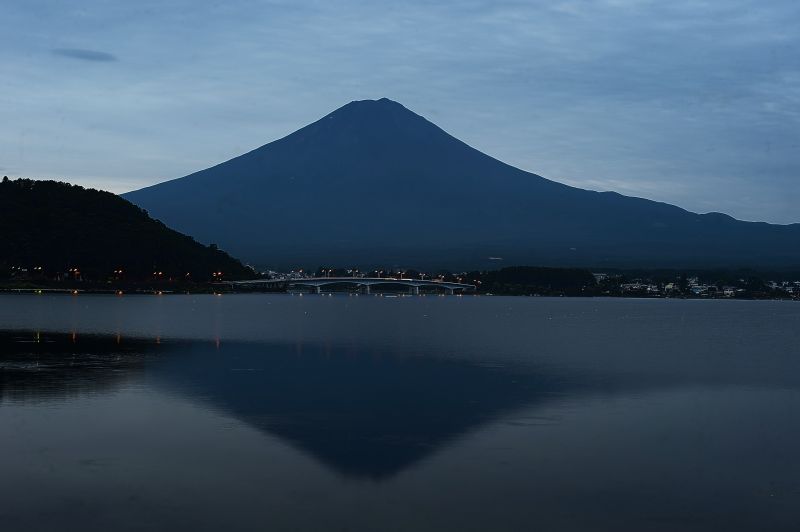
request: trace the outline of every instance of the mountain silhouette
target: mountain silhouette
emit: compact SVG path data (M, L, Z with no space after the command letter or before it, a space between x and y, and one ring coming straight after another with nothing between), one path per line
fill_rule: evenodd
M663 203L606 192L595 192L567 186L507 165L470 147L393 100L354 101L290 135L209 169L123 195L163 222L206 243L216 243L240 258L268 267L336 265L480 268L504 259L504 264L522 264L624 267L795 267L800 265L800 224L784 225L739 221L721 213L697 214Z

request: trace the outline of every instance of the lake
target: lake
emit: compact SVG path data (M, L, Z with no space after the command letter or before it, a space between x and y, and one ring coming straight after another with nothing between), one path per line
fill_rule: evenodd
M0 295L0 521L3 531L99 530L442 531L672 531L799 530L800 522L800 304L788 302L418 296L394 297L355 295L80 295Z

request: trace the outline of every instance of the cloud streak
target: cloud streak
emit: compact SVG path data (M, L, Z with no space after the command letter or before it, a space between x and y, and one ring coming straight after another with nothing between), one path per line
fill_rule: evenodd
M72 48L57 48L50 51L55 55L73 59L95 62L110 62L117 61L117 57L109 53L100 51Z

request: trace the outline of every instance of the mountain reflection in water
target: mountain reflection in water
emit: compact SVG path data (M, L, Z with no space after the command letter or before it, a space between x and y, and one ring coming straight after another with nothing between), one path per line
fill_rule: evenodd
M396 474L471 430L526 405L545 401L561 392L565 384L556 374L515 372L511 367L417 356L403 356L378 352L364 353L351 348L316 345L275 345L243 342L169 341L113 336L23 332L0 333L4 353L0 363L0 397L5 401L60 401L75 395L111 392L119 384L136 378L202 403L286 441L343 475L378 480Z

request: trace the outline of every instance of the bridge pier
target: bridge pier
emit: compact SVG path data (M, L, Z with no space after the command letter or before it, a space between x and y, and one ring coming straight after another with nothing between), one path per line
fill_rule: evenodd
M453 288L447 287L445 289L445 293L448 295L454 295L455 291Z
M317 294L321 294L321 286L314 286L313 289L313 293Z
M370 285L366 284L364 285L362 285L361 288L363 293L368 295L371 294L371 289Z
M420 290L419 286L413 285L409 287L409 293L412 295L418 295L420 294Z

